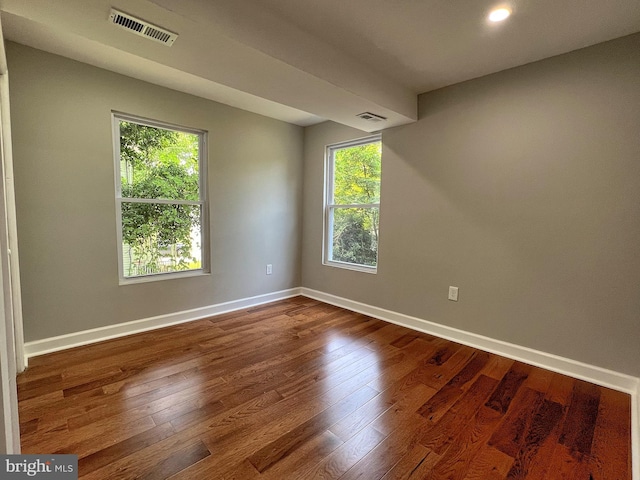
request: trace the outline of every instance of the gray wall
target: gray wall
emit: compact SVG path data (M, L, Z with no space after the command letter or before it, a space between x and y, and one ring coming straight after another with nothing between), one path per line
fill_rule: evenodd
M365 136L362 132L328 122L302 130L297 127L108 72L19 45L9 43L17 205L26 341L197 307L298 286L304 286L570 358L640 376L640 161L640 34L425 94L420 97L420 121L384 132L380 259L377 276L321 265L323 165L325 144ZM118 287L117 274L113 161L110 115L112 109L209 130L209 190L211 201L212 275ZM460 286L460 302L446 301L448 285ZM274 264L274 276L263 274L266 262ZM304 147L304 198L301 190Z
M7 49L10 77L17 211L23 298L25 339L29 341L174 312L300 286L300 241L303 128L149 84L10 42ZM111 109L209 131L209 183L212 268L212 275L122 286L118 286ZM273 276L265 276L265 264L273 264Z
M325 144L362 136L362 132L327 123L305 129L304 206L302 280L304 286L495 338L630 374L640 376L640 54L640 35L635 35L425 94L419 97L419 122L383 132L381 230L378 275L354 272L321 265L323 165ZM459 302L447 301L448 285L460 287Z

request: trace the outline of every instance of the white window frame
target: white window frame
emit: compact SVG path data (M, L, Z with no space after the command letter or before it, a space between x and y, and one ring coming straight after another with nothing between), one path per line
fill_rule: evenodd
M209 216L209 211L207 189L207 131L164 122L120 112L112 111L112 122L115 168L115 195L118 263L119 284L123 285L206 275L210 275ZM122 198L120 144L120 121L124 121L157 128L198 135L199 139L199 201L156 199L142 199ZM166 272L130 277L124 275L122 220L122 202L133 202L142 203L196 205L200 207L201 268L184 271Z
M325 176L323 228L323 264L327 266L335 267L367 273L376 274L378 261L375 267L332 260L332 255L333 243L332 239L333 231L333 210L340 208L377 208L380 212L380 203L366 204L334 204L334 167L335 159L334 155L337 150L357 146L378 142L382 142L382 134L377 134L371 136L334 144L327 145L325 151Z

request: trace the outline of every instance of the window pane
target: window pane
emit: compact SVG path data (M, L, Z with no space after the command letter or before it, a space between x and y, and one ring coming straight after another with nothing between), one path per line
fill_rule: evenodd
M125 277L180 271L202 269L202 262L200 220L202 208L198 205L185 205L126 202L122 201L123 272Z
M374 267L377 265L377 254L379 223L379 208L332 208L332 256L331 260Z
M120 165L122 198L131 198L185 200L199 200L199 135L142 125L120 120Z
M334 151L334 204L371 204L380 202L381 147L381 141L343 148Z

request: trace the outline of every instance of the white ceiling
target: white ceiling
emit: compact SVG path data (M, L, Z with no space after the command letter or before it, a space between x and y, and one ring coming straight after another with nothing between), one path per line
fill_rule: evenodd
M394 80L420 93L564 53L640 31L640 0L343 0L257 0L263 5L307 32L359 59L371 67L386 72ZM485 20L491 10L498 6L508 6L514 14L504 23L492 24Z
M640 0L387 0L173 0L0 0L5 38L137 78L300 125L308 125L328 119L370 131L415 121L417 114L417 94L640 31ZM111 25L107 20L111 6L180 34L179 38L170 48L137 36ZM514 13L505 23L489 25L485 17L497 5L508 5ZM355 117L366 110L389 118L385 123L368 123Z

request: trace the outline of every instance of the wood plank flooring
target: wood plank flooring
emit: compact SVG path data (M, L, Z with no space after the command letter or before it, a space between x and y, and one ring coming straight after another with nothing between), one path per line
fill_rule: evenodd
M33 358L27 371L18 378L23 453L73 453L78 455L81 479L385 479L548 479L631 480L630 427L630 399L627 395L301 297L181 325Z

